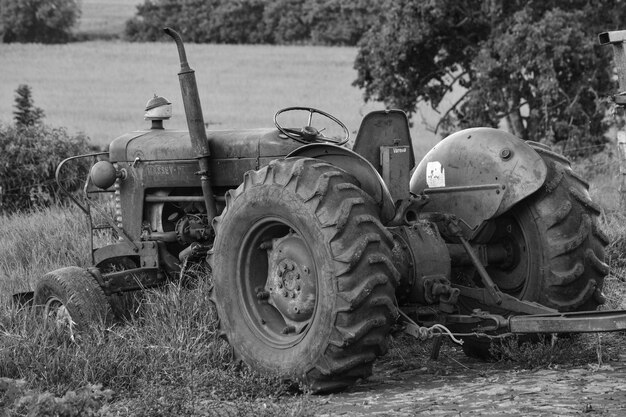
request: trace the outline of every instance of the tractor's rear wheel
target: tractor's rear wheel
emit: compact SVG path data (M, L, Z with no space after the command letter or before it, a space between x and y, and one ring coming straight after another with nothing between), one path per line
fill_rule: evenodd
M54 322L59 326L81 329L95 322L103 322L110 319L111 310L107 299L102 289L94 278L87 270L77 267L66 267L47 273L36 283L33 303L36 308L40 309L46 319Z
M377 205L360 187L354 176L330 164L306 157L274 161L259 171L247 173L240 187L227 193L225 210L214 222L216 237L209 259L214 281L213 298L220 320L220 329L232 347L236 356L258 371L301 382L319 393L340 390L371 374L374 359L387 351L387 338L396 316L395 285L400 276L391 261L392 235L380 224Z
M487 271L502 291L524 300L533 301L560 311L577 311L594 310L605 301L602 292L604 279L610 269L604 261L604 248L609 242L606 236L599 228L597 218L601 210L591 199L588 192L589 184L572 171L570 162L564 157L551 151L542 145L530 142L531 146L538 152L548 167L548 174L544 185L532 195L519 203L508 212L491 221L489 236L478 237L490 244L503 244L512 254L513 261L506 264L487 267ZM464 345L465 354L476 357L489 357L489 339L467 338ZM506 315L512 313L464 299L462 303L466 312L474 308L479 308Z

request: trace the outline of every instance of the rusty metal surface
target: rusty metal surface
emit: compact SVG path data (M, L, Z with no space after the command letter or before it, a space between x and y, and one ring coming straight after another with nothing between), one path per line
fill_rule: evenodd
M380 151L381 175L389 190L394 201L408 199L410 195L409 191L410 171L412 167L412 149L408 146L381 146Z
M185 131L164 129L136 132L118 137L110 145L110 161L127 161L131 162L138 158L143 161L193 159L197 158L192 149L189 133ZM211 151L211 159L274 157L283 156L303 145L293 140L280 137L277 129L271 128L254 129L207 131L207 138Z
M360 126L352 149L370 162L378 172L382 174L382 170L380 158L379 149L384 146L407 146L410 148L409 157L410 155L409 170L414 166L415 160L409 128L407 116L403 111L397 110L382 110L368 113L363 119Z
M626 330L626 310L613 310L611 311L601 311L579 312L523 316L514 316L509 319L509 328L512 333L573 333L596 332L609 332Z
M396 296L400 302L419 302L423 304L432 304L432 301L426 293L423 284L424 278L435 276L449 279L451 270L450 258L447 251L446 244L434 224L424 221L420 221L410 227L404 226L389 229L394 237L393 259L394 263L401 273L401 280L396 291Z
M470 230L475 230L483 221L496 216L506 211L516 203L539 189L545 180L547 168L540 156L525 142L506 132L489 128L474 128L461 131L449 136L432 148L419 164L411 178L410 189L413 194L424 193L430 197L431 202L424 207L424 212L442 212L454 214L462 220Z

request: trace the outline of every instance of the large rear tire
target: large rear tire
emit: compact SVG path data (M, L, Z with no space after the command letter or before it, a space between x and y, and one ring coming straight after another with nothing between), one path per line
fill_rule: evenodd
M478 237L487 243L504 243L513 253L514 260L511 264L488 266L487 271L502 291L524 300L533 301L560 311L579 311L594 310L605 301L602 292L604 279L610 269L604 261L604 248L610 241L599 228L597 219L602 210L591 200L588 192L589 184L573 172L569 160L541 144L528 142L540 155L548 167L547 179L541 189L519 203L508 212L491 221L489 236ZM464 345L465 353L473 357L489 357L489 339L467 338ZM465 300L462 304L466 312L474 308L479 308L506 315L512 313Z
M220 319L220 329L233 348L235 356L258 371L301 382L317 392L337 391L352 385L356 380L371 375L374 359L386 352L388 334L397 314L395 304L395 285L400 276L391 261L392 235L380 224L377 205L360 187L354 176L330 164L306 157L274 161L259 171L246 173L243 184L226 194L226 208L214 222L216 237L209 259L214 279L213 299Z

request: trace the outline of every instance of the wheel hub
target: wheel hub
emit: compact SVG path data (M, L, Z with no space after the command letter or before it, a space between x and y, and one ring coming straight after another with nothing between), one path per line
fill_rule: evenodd
M312 318L315 306L316 294L315 281L312 277L312 267L313 263L308 250L303 240L298 235L291 233L286 236L272 241L272 247L268 252L268 275L265 290L268 295L268 303L276 308L281 314L288 325L293 327L293 331L300 332Z

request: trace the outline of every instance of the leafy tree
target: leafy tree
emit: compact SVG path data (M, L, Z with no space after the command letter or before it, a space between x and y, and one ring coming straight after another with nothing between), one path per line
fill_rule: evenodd
M127 39L133 41L153 41L163 39L162 27L170 26L178 30L186 41L196 42L237 43L306 43L340 45L355 45L365 32L378 17L379 2L375 0L355 0L348 2L337 0L146 0L137 7L137 15L127 22L125 32Z
M71 136L64 128L52 128L43 124L27 126L12 126L0 125L0 210L10 211L23 210L63 201L67 197L61 193L55 180L55 171L58 164L64 159L71 156L87 153L89 150L87 137L82 134ZM87 175L88 169L87 164L80 164L71 175L64 177L63 187L74 192L79 189Z
M311 41L315 44L348 45L356 45L363 35L373 24L379 20L380 0L354 0L350 1L340 0L309 0L304 3L304 12L311 28Z
M304 15L304 6L307 0L274 0L268 2L265 7L263 19L266 27L266 37L273 43L281 44L298 43L303 43L309 41L311 34L311 29L309 20Z
M86 153L90 150L87 137L81 133L72 137L64 128L52 128L43 123L44 111L34 105L30 87L26 85L20 85L16 91L14 119L14 126L0 124L0 211L10 212L29 209L65 201L67 196L61 192L55 180L56 167L65 158ZM88 170L88 160L83 160L74 166L75 171L63 178L63 188L73 192L77 191L86 177Z
M19 42L64 43L71 39L71 30L80 16L80 7L77 0L0 0L0 36L4 43Z
M237 1L225 1L215 8L212 18L210 23L215 32L215 40L220 43L253 43L253 44L266 42L263 17L266 0L239 0Z
M18 86L16 91L15 104L14 119L17 127L23 127L37 125L42 123L44 116L44 111L40 108L35 106L32 98L31 89L28 85L23 84Z
M365 99L383 101L390 107L397 107L413 113L418 103L427 103L437 110L444 96L454 90L461 95L451 109L445 112L437 128L448 130L480 125L498 127L503 119L510 130L521 138L561 144L573 149L604 142L606 128L607 98L616 88L611 79L611 50L597 46L597 33L618 28L626 13L622 0L548 0L540 2L517 0L443 0L431 1L409 0L387 0L382 17L363 38L355 64L358 74L354 84L364 89Z

